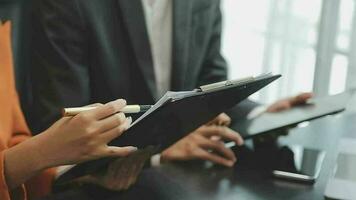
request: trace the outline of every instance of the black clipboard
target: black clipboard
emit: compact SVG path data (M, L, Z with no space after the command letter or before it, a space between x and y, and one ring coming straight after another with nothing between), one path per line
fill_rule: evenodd
M251 95L282 76L276 75L266 74L258 77L253 77L232 81L227 81L206 85L192 91L184 92L169 92L163 97L147 112L133 123L129 129L120 137L112 141L109 145L114 146L135 146L142 149L148 146L154 146L159 147L159 150L163 150L199 127L203 124L207 123L219 114L231 108ZM81 176L93 173L107 166L113 158L102 159L91 161L76 165L59 176L56 180L55 184L63 184Z

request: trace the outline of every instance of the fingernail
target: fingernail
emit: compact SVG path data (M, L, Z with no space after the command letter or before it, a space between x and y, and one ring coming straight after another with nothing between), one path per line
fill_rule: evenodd
M133 152L138 150L138 148L136 147L131 146L129 147L128 147L130 151L132 151Z
M229 167L232 167L233 166L235 162L231 161L227 161L229 162L227 163Z
M127 105L125 104L127 103L125 99L118 99L117 102L120 103Z
M244 145L244 141L242 140L239 142L239 146L243 146Z
M126 118L128 122L128 125L131 125L133 120L132 121L132 116L131 118L130 116Z
M125 131L129 129L132 122L132 118L131 117L127 117L126 120L125 124L126 128L125 126Z
M124 123L126 118L125 114L123 113L119 113L115 115L119 118L120 122Z
M122 99L119 99L115 100L109 103L117 104L121 104L126 105L126 100Z

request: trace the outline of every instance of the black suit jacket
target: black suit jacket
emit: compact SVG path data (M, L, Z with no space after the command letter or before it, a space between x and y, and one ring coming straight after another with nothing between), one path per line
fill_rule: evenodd
M141 0L35 0L34 6L32 72L34 102L32 116L36 122L31 124L32 130L38 131L43 130L59 117L60 109L64 107L80 106L96 102L104 103L119 98L126 98L129 104L153 104L157 98L157 94L152 59ZM221 33L221 16L219 0L173 0L173 36L172 75L171 90L190 90L204 84L225 80L227 76L227 70L225 61L220 53Z

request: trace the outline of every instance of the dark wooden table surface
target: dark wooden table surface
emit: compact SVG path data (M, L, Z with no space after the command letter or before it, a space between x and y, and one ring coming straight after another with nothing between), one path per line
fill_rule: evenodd
M156 168L148 168L143 171L137 183L130 190L120 193L110 192L94 187L75 188L66 192L58 193L56 196L48 199L69 200L76 200L80 199L91 200L103 199L108 200L154 199L175 200L260 200L264 199L279 200L313 200L324 199L324 192L328 181L334 169L338 152L337 151L341 137L347 137L356 138L356 95L350 101L346 111L341 114L333 116L328 116L311 122L308 126L295 128L289 131L288 135L279 137L277 141L268 142L267 144L260 144L253 150L246 147L235 150L238 157L238 162L234 168L227 168L210 165L204 162L180 163L166 165ZM326 151L326 156L319 177L314 185L278 180L270 176L270 170L274 162L279 159L276 153L284 145L301 145L308 148L319 149Z
M247 157L257 153L251 152L243 153L239 152L240 158L235 168L229 169L221 167L210 167L205 163L194 163L167 165L159 168L146 170L144 173L150 173L157 174L155 182L155 190L161 190L165 199L189 199L200 200L219 199L223 200L236 199L246 199L250 200L273 199L293 200L306 199L304 200L324 199L324 192L329 178L334 168L337 155L338 144L341 137L352 137L356 138L356 102L354 97L348 107L346 112L333 116L328 116L311 122L308 126L291 130L287 136L283 136L279 138L277 143L279 146L296 144L311 148L325 150L327 154L324 161L321 172L319 177L314 185L309 185L300 183L278 180L270 176L266 169L273 161L274 155L268 152L268 148L260 150L259 156L256 157L257 161Z

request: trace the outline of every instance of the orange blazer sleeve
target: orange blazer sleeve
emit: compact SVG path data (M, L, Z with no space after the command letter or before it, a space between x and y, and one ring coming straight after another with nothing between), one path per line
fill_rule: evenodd
M53 169L49 169L34 177L25 183L25 186L28 199L36 199L39 197L45 196L51 192L51 187L54 180L55 175L56 171L53 167ZM17 94L16 94L14 103L13 112L13 136L10 141L9 146L10 147L19 143L29 138L30 132L22 112L19 105Z
M52 169L46 171L30 180L17 190L9 191L6 182L4 164L4 150L18 144L31 137L31 135L22 112L20 106L15 86L11 48L10 34L11 24L8 22L3 25L0 22L0 84L0 133L0 200L21 199L30 199L39 197L48 194L50 190L55 171Z
M0 83L0 111L1 109L0 118L0 199L5 200L10 200L10 192L7 186L5 177L4 158L4 150L8 149L8 144L12 137L12 102L14 95L13 91L14 85L13 77L11 77L13 73L11 68L13 64L12 60L10 36L10 23L5 23L4 25L0 24ZM15 199L25 199L26 197L24 187L23 185L19 190L13 191L17 194Z

